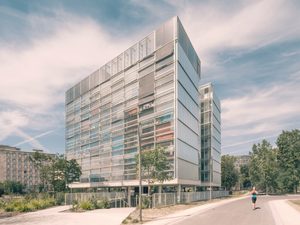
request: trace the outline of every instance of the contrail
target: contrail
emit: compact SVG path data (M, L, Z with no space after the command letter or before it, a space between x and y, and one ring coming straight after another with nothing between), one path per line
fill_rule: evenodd
M247 140L248 141L239 142L234 144L223 146L222 145L222 149L226 148L240 145L253 142L254 141L256 141L268 138L277 137L278 135L278 134L276 135L266 136L253 139Z
M52 130L45 132L41 134L37 135L33 137L30 137L23 141L16 144L14 145L17 146L22 145L22 144L30 142L37 141L36 139L47 135L54 132L56 130Z

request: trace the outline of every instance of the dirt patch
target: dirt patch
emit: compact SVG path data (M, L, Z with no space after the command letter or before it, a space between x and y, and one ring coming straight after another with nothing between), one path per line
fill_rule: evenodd
M18 212L9 212L1 211L0 209L0 219L14 216L21 214Z
M292 207L293 207L300 212L300 200L290 200L289 202Z
M179 211L181 211L198 206L203 205L208 203L217 202L226 198L221 198L223 199L215 199L211 201L204 201L194 202L187 204L181 204L170 206L158 208L148 209L143 209L142 211L143 219L143 223L151 221L161 217L163 217ZM122 224L134 225L139 224L139 209L137 209L131 213L123 222Z

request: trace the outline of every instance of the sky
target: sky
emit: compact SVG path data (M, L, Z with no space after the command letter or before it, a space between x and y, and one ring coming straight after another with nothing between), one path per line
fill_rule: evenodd
M284 130L300 129L300 2L296 0L256 0L192 1L167 0L163 1L127 0L91 0L87 1L73 0L33 0L29 1L15 0L0 0L0 144L15 146L24 149L41 149L54 153L64 153L64 105L65 91L72 86L158 27L173 16L179 17L202 63L202 83L212 82L222 105L222 154L231 154L235 155L246 154L251 151L252 145L266 139L275 145L277 136Z

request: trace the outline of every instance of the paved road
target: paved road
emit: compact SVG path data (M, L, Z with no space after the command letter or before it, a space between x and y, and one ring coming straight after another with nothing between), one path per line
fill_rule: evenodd
M259 208L253 211L250 198L238 200L230 203L215 207L203 212L197 213L194 215L187 217L179 222L171 223L178 225L206 225L210 224L217 225L230 225L234 224L239 225L276 225L269 202L274 200L294 198L296 197L282 196L281 197L275 196L258 196L257 207ZM300 199L299 197L296 198Z

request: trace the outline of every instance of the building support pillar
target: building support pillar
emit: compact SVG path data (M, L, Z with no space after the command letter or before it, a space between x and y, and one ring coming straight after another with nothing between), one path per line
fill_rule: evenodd
M163 203L162 202L162 185L159 185L158 188L159 199L158 200L159 204Z
M131 199L131 195L132 187L128 187L127 190L127 195L128 207L131 207L131 201L132 203Z
M182 189L181 184L179 184L177 188L177 203L179 204L181 201L181 187Z

